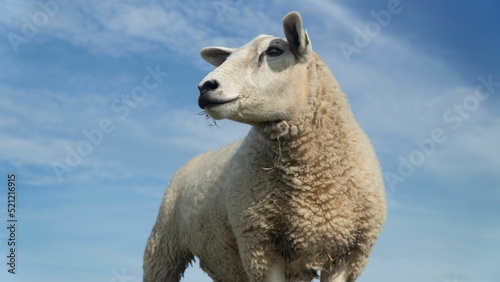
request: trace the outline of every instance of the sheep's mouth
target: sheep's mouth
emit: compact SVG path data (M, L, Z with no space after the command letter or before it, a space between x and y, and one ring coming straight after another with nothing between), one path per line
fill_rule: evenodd
M201 96L200 97L198 101L198 104L201 109L213 108L214 107L230 103L235 101L239 98L237 97L233 99L222 101L206 99L208 98Z

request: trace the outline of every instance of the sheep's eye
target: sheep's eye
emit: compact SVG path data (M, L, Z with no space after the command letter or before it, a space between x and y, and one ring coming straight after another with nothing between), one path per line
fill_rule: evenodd
M272 57L276 57L281 55L284 51L282 49L275 47L270 47L266 50L265 54Z

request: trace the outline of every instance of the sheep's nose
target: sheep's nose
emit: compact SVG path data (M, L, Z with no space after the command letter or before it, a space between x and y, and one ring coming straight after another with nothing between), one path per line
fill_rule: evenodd
M204 95L206 92L217 89L219 85L219 83L214 79L210 80L208 80L204 82L201 86L198 86L199 92L200 90L200 95Z

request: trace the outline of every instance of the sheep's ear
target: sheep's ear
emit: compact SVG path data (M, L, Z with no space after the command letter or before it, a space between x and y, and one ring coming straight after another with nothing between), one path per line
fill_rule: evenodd
M283 26L285 35L287 40L290 45L292 51L299 57L308 59L312 49L311 43L306 31L303 29L301 16L298 12L294 11L289 13L284 17L283 22Z
M202 49L200 53L202 58L205 60L209 63L217 67L221 65L232 53L235 49L222 47L206 47Z

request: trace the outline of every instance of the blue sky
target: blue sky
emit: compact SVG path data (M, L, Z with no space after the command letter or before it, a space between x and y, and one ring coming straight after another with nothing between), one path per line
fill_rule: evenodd
M281 19L290 9L301 12L315 51L325 59L347 94L358 121L372 139L385 173L389 214L386 225L360 281L451 282L500 282L499 257L500 249L500 68L499 3L495 1L380 1L254 1L250 3L239 0L209 1L39 1L7 1L0 2L0 124L1 226L7 226L7 173L15 173L17 177L17 275L7 273L6 259L8 234L5 227L0 228L0 281L141 281L142 253L168 182L177 169L194 156L242 138L248 130L247 126L226 121L218 122L219 127L210 126L197 107L197 83L213 68L199 58L199 49L211 45L238 47L262 33L282 36ZM184 281L211 281L195 265L187 270Z

